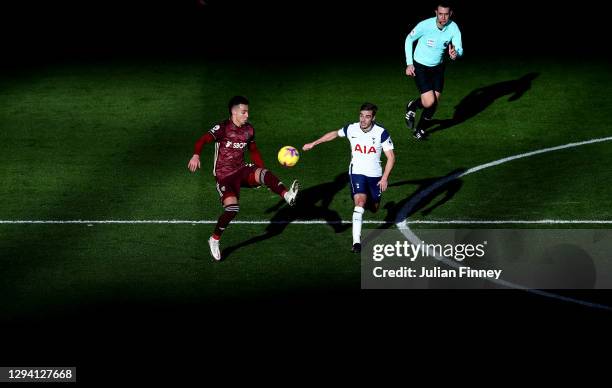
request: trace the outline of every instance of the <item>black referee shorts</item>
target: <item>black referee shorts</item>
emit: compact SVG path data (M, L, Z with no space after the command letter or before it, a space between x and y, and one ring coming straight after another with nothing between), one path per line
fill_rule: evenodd
M417 87L421 94L431 91L436 91L441 93L443 91L444 83L444 74L445 66L442 64L432 67L423 65L415 61L414 63L415 71L415 79Z

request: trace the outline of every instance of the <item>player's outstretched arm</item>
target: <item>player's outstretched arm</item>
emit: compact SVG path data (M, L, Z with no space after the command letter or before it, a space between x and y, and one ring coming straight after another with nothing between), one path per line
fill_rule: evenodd
M314 141L315 142L308 143L303 146L303 151L308 151L315 147L317 145L322 143L331 141L337 138L338 136L338 132L336 131L332 131L328 133L327 133L320 138Z
M382 192L386 191L386 190L388 186L388 179L393 168L395 163L395 159L394 152L393 150L388 150L384 151L385 155L386 155L387 161L385 167L385 169L383 175L378 183L379 186Z

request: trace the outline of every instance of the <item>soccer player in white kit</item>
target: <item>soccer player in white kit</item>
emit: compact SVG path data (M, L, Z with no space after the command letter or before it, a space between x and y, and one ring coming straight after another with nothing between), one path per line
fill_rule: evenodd
M346 137L350 142L352 157L349 169L351 192L355 204L352 221L353 241L352 252L361 253L361 233L363 216L366 206L374 213L378 210L383 192L388 188L388 179L395 162L392 140L387 130L375 122L375 117L378 109L376 105L369 103L364 103L360 109L359 122L347 125L339 130L332 131L313 142L304 145L303 150L307 152L319 144L333 140L339 137ZM387 159L383 173L381 165L381 157L383 150Z

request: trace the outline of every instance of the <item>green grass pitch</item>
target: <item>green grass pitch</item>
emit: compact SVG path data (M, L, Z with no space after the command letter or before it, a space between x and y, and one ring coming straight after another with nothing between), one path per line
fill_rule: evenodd
M397 163L389 183L400 183L386 191L383 204L400 205L425 183L454 171L534 150L612 135L612 75L603 63L556 63L552 61L502 61L469 58L447 67L445 92L436 119L450 119L463 99L473 107L457 125L433 133L428 142L415 142L403 123L404 104L418 94L412 81L403 74L403 63L392 60L361 64L340 61L302 64L254 63L247 67L233 62L196 61L156 62L123 62L45 66L6 73L0 78L0 220L216 220L221 210L211 174L213 147L204 148L201 170L191 175L186 168L196 138L226 116L226 102L233 94L245 94L251 101L251 118L265 163L284 180L300 179L308 204L294 213L278 205L278 197L265 189L243 190L238 220L315 219L323 215L349 220L353 209L347 183L342 181L350 159L348 143L342 138L303 154L297 166L286 170L276 163L276 152L283 145L301 146L326 132L358 119L358 106L367 100L380 106L377 120L388 129L394 141ZM214 225L28 225L0 224L0 290L3 319L75 309L87 303L116 301L173 302L212 300L250 295L267 295L297 290L359 289L360 259L350 253L351 229L336 230L328 225L289 225L256 243L240 244L266 233L267 225L231 225L222 239L222 248L238 247L221 263L211 261L206 241ZM522 159L469 175L449 201L427 213L415 212L411 220L500 220L519 219L612 220L610 201L612 144L605 142ZM530 73L535 76L519 99L508 101L521 84L519 80ZM376 214L366 213L366 220L393 219L392 205ZM320 201L331 200L326 209Z

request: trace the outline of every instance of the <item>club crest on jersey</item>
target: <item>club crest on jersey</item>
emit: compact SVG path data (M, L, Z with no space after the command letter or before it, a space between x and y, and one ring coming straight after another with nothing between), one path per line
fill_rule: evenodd
M364 154L376 153L376 149L374 146L370 146L369 149L367 145L360 146L362 145L357 144L354 151L357 152Z

